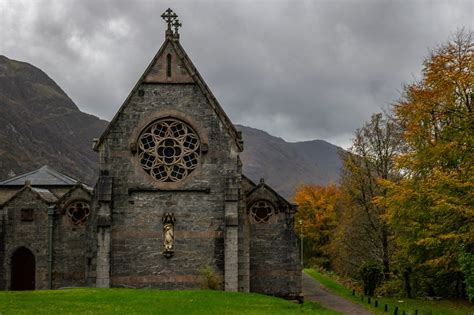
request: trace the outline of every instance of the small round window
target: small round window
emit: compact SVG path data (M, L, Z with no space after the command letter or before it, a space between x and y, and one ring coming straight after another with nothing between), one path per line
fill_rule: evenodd
M198 135L190 126L183 122L175 119L168 118L156 121L143 130L138 141L139 146L138 151L138 156L141 168L156 180L162 182L177 182L182 180L195 170L200 160L200 141Z
M270 202L263 200L262 200L254 202L250 208L249 214L255 223L267 223L270 219L275 213L275 210L273 206Z
M66 212L67 216L68 216L72 223L76 225L85 223L87 220L90 214L90 208L88 203L84 201L77 201L73 202L67 207Z

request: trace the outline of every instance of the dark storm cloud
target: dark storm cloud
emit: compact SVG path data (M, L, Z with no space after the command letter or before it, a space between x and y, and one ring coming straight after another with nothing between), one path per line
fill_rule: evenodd
M178 13L183 23L180 41L233 121L262 129L291 141L320 138L345 146L349 144L352 133L374 112L386 107L398 98L403 83L409 82L419 74L423 58L427 56L429 48L447 40L450 35L461 27L473 29L474 3L470 1L267 1L260 2L248 1L180 1L33 1L1 0L0 5L0 53L12 58L29 62L43 69L65 90L82 110L110 120L163 41L165 26L159 16L164 9L171 7Z

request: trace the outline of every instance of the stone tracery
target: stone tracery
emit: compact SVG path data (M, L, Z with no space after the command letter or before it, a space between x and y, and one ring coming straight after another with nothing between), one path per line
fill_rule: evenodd
M182 180L190 174L197 167L200 157L200 140L195 131L187 124L179 120L171 118L167 118L158 120L146 128L141 134L138 141L139 147L139 159L141 167L156 180L162 182L177 182Z
M265 200L260 200L255 202L250 206L249 213L251 217L255 223L267 223L275 213L275 210L273 205L269 202Z
M86 222L90 214L90 208L89 204L85 201L74 201L67 207L66 212L67 215L73 224L77 225L82 224Z

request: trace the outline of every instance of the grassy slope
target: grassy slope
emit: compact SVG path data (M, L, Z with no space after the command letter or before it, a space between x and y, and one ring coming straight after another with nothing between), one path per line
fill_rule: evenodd
M414 314L415 310L418 310L418 314L448 314L452 315L463 314L474 314L474 305L464 301L452 301L448 300L434 301L430 301L418 299L377 298L380 307L376 308L373 306L374 298L372 298L372 305L368 305L365 297L365 302L361 302L360 295L352 296L352 291L328 276L313 269L305 269L306 273L314 278L331 291L343 297L358 303L364 306L375 313L384 313L383 308L385 304L389 304L389 313L393 314L394 307L398 306L399 310L398 314L402 314L403 310L405 310L407 315Z
M200 290L170 291L135 289L89 289L75 289L46 291L0 292L0 314L100 314L133 314L221 314L299 314L303 313L310 314L340 314L336 312L325 309L316 303L308 302L300 305L281 299L262 295Z

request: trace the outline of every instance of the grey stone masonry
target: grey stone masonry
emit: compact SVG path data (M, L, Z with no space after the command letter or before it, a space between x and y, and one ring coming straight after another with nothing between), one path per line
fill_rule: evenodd
M252 187L247 186L251 190L247 192L247 201L248 209L256 202L263 200L273 205L275 212L266 222L251 222L250 227L250 291L279 296L290 299L301 299L301 269L299 260L296 236L294 230L294 215L297 208L290 204L262 181L259 185Z
M224 270L225 278L225 291L238 291L238 242L239 238L238 235L239 231L238 227L239 221L238 212L239 204L238 185L237 178L228 178L226 187L225 210L225 271Z
M112 192L110 238L110 287L123 287L197 288L201 286L203 268L211 267L226 280L226 288L237 291L238 287L238 201L234 195L232 200L226 200L226 188L228 181L239 177L238 146L227 122L214 104L210 101L208 93L187 65L188 61L182 59L183 52L175 51L180 47L165 42L159 54L120 110L97 146L99 152L101 172L107 172L114 181ZM156 180L141 167L138 153L134 149L142 131L153 122L168 117L182 121L191 127L196 132L201 144L198 167L183 181L163 183ZM162 256L163 246L162 216L166 213L172 213L176 220L174 224L174 251L171 257ZM172 55L174 71L178 71L176 82L172 78L164 83L160 82L165 60L160 55ZM97 250L97 285L107 283L102 273L106 274L105 251ZM235 225L226 225L226 214L235 221ZM99 250L103 244L98 240ZM108 241L105 233L102 240Z
M35 258L36 267L35 286L36 289L47 289L47 211L48 203L38 199L38 195L29 189L26 189L3 208L5 233L4 252L5 254L3 262L4 278L4 286L7 290L11 288L11 258L17 249L24 247L31 251ZM28 221L21 220L21 209L33 209L33 219Z

